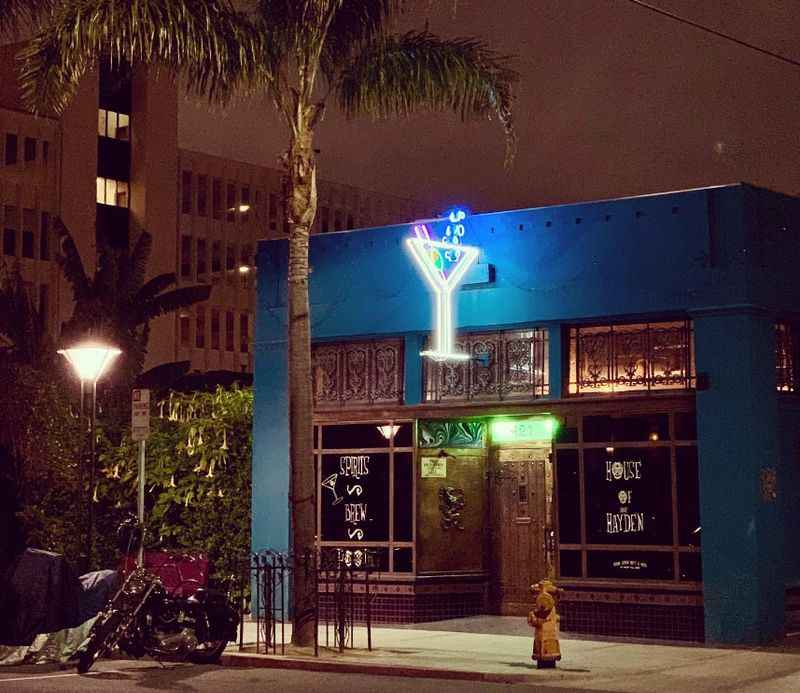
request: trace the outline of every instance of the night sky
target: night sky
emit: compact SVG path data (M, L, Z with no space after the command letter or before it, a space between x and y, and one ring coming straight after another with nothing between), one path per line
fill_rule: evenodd
M319 177L426 201L439 210L456 203L484 211L639 194L742 181L800 195L800 69L702 32L622 0L458 0L454 17L452 0L432 0L433 10L416 12L406 23L421 29L427 16L432 31L447 36L480 35L501 51L515 55L520 78L516 111L520 146L514 168L504 171L502 130L495 121L463 125L451 115L420 115L408 120L345 122L332 108L318 132ZM282 148L285 136L268 104L240 102L223 114L187 101L181 103L180 140L183 147L272 166ZM800 3L795 0L650 0L656 5L791 58L800 60Z

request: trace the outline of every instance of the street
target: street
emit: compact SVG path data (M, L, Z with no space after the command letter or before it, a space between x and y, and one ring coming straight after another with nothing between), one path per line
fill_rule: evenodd
M61 693L91 691L121 693L132 691L164 690L190 692L255 693L261 691L299 692L312 691L363 693L382 691L425 693L492 693L511 689L540 691L544 693L565 692L564 688L465 681L329 673L268 669L259 669L173 664L162 666L152 661L111 660L98 662L88 675L79 676L71 669L62 669L50 665L11 667L0 671L0 693L15 691L49 691Z

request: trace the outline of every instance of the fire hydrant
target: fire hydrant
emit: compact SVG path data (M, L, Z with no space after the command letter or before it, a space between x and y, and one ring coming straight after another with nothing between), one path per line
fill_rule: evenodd
M528 616L528 622L535 630L532 657L537 663L537 668L554 668L556 664L561 658L559 639L559 622L560 618L557 613L556 606L563 591L547 578L531 586L531 592L536 596L533 609Z

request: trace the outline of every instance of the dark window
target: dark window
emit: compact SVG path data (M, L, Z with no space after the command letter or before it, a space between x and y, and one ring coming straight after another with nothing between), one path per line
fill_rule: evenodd
M352 214L348 214L347 219L347 229L352 229L355 227L355 223L354 218Z
M323 206L320 210L321 225L320 229L322 233L326 233L330 231L330 211L327 206Z
M35 161L36 157L36 146L37 142L35 138L25 137L24 140L24 159L26 162Z
M182 170L181 187L182 204L181 208L183 214L190 214L192 211L192 174L190 171Z
M226 270L232 271L236 269L236 245L229 243L226 248Z
M180 342L181 346L188 347L190 344L190 317L187 315L181 315L179 319Z
M40 260L50 260L50 215L46 212L41 212L40 245L40 254L39 256Z
M249 186L243 186L241 190L241 204L239 208L242 216L242 220L245 222L249 221L250 217L250 190Z
M42 144L42 160L46 163L49 159L49 142L47 141L43 141Z
M197 215L205 217L207 214L207 194L208 180L206 175L198 175L197 180Z
M205 239L197 239L197 269L198 277L207 274L207 245Z
M211 309L211 348L217 350L220 348L220 314L218 309Z
M270 193L268 197L268 206L269 226L270 230L277 230L278 205L278 196L274 193Z
M334 230L339 231L343 229L342 220L342 214L341 210L336 209L334 213Z
M195 344L196 348L205 348L205 310L202 306L196 308L196 325Z
M212 242L212 258L211 263L212 273L219 273L221 270L221 241L216 240Z
M34 236L33 232L23 230L22 235L22 257L27 258L34 259Z
M16 229L5 228L3 232L3 254L7 256L16 256Z
M187 235L181 235L181 277L186 278L190 278L192 275L192 264L191 260L192 250L192 238Z
M229 222L235 222L237 209L236 204L236 186L232 183L227 183L226 200L226 220Z
M212 181L212 215L214 219L221 219L222 213L222 183L220 179L214 178Z
M241 247L241 263L240 263L242 267L250 268L252 264L252 247L248 244L246 244Z
M558 450L556 460L558 504L559 539L562 544L577 544L581 542L580 529L580 488L577 450L568 449L566 450Z
M249 317L247 313L242 313L240 316L240 353L249 353Z
M413 453L394 453L394 541L412 541L413 513L413 505L407 501L413 497Z
M622 416L588 416L583 418L584 442L620 442L669 440L669 416L665 414L652 414L650 415Z
M373 448L386 448L390 447L390 441L380 432L380 424L370 423L366 424L347 424L323 426L322 446L326 449L350 449Z
M229 352L234 351L234 321L235 319L233 311L226 311L225 332L225 350Z
M7 133L5 139L5 165L12 165L17 163L17 156L18 138L16 134Z
M22 222L22 257L32 259L34 258L35 236L35 232L37 224L37 215L34 209L23 209Z

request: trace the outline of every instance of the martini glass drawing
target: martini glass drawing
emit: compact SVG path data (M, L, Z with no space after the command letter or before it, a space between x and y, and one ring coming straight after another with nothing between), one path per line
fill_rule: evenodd
M478 248L431 240L425 225L416 225L415 230L417 236L406 240L409 249L422 274L434 293L434 311L435 325L432 349L421 351L421 355L438 361L459 360L468 360L471 355L455 351L453 316L453 294L469 269L478 257Z

